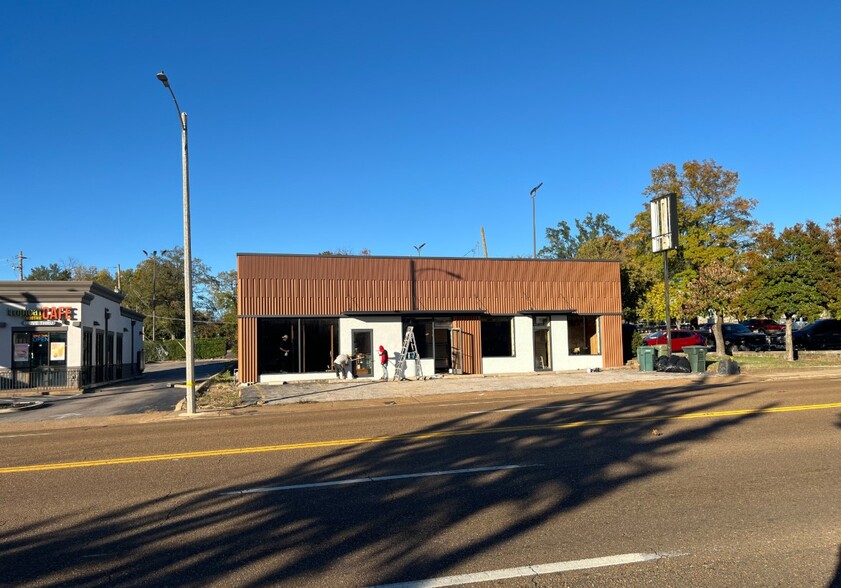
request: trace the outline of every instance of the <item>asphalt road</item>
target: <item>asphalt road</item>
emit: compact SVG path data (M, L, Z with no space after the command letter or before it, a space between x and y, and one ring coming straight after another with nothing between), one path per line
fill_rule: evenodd
M375 406L368 403L304 404L242 409L230 415L102 426L95 421L0 425L0 586L383 586L443 586L467 583L482 586L840 586L841 504L841 400L837 375L823 378L665 383L660 387L575 391L523 390Z
M7 423L32 423L47 420L56 420L126 415L173 411L179 401L185 397L185 366L183 362L164 362L148 364L143 374L140 378L98 388L86 393L69 396L40 396L35 399L45 404L37 408L0 414L0 426ZM197 382L224 370L232 362L223 360L201 360L196 363L195 371Z

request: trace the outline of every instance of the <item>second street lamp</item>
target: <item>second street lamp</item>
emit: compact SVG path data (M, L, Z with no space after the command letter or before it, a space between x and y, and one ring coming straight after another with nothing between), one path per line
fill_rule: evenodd
M145 255L152 258L153 264L152 296L151 298L152 310L152 342L156 341L156 276L158 263L157 250L153 250L151 256L146 250L142 250ZM168 250L161 250L161 254L167 254Z
M543 184L543 182L541 182L530 191L530 195L532 200L533 222L533 256L536 260L536 225L535 202L535 198L537 192Z
M195 369L193 335L192 273L191 264L190 202L189 183L187 116L186 112L182 112L166 75L162 71L155 75L169 91L177 108L182 134L182 169L183 193L184 245L184 286L185 308L185 341L186 363L186 409L188 414L196 413L195 382Z

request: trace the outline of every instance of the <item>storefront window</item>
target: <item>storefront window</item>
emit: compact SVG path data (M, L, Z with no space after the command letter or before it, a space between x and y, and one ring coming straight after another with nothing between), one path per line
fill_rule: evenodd
M67 366L67 350L66 333L50 333L50 353L49 366Z
M433 357L432 353L434 340L434 320L430 318L403 319L403 333L404 339L407 327L412 326L418 353L421 358L429 358Z
M599 317L594 316L570 315L567 320L568 332L569 355L600 355L600 347Z
M291 318L289 319L262 319L258 321L258 335L259 345L258 370L259 374L284 373L300 373L330 371L333 359L341 353L338 342L339 336L338 318Z
M30 350L31 334L29 333L18 332L13 334L13 366L16 368L29 367L30 357Z
M14 332L13 337L13 367L20 369L36 367L62 367L67 365L67 338L65 332Z
M509 317L493 317L491 318L483 318L481 322L481 333L482 357L511 357L515 355L514 351L513 320Z

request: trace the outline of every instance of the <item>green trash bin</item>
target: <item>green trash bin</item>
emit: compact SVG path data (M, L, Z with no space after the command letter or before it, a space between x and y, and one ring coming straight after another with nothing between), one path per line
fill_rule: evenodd
M668 351L668 344L660 344L653 346L655 350L655 357L665 356L669 355Z
M690 366L691 372L696 373L702 373L706 372L706 348L703 346L687 346L682 349L686 353Z
M640 371L654 371L654 361L655 349L651 346L641 346L637 348L637 357Z

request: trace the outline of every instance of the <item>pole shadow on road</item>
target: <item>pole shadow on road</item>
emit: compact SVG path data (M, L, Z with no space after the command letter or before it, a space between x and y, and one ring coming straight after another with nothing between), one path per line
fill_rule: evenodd
M575 523L585 505L607 499L629 485L673 473L667 461L690 451L692 446L764 415L744 414L675 422L684 401L703 399L693 412L726 410L732 400L750 395L704 395L705 386L691 385L624 394L578 393L573 402L550 402L526 407L515 400L492 413L468 414L380 442L351 445L325 450L307 450L308 459L294 463L285 452L276 453L278 474L259 481L259 488L313 485L342 480L381 480L373 482L235 495L245 488L235 482L194 491L180 491L106 512L69 512L46 529L0 527L0 566L9 585L59 586L69 577L75 586L122 585L206 585L229 582L241 586L302 586L314 577L346 568L368 586L448 575L461 563L488 554L506 554L505 547L528 533L561 553L580 539ZM417 473L480 470L502 464L534 467L412 478L400 477ZM552 520L566 526L563 536L543 531ZM95 468L80 475L108 476L107 468ZM518 565L514 559L499 562L499 567Z

